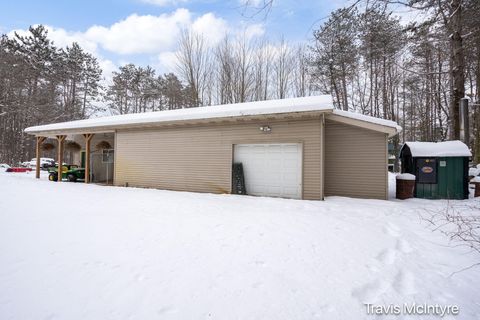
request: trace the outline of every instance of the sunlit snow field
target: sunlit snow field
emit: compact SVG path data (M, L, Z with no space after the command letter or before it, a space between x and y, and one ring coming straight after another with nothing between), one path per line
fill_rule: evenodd
M0 319L316 319L371 319L376 317L367 314L364 303L401 304L411 302L460 306L460 315L446 319L480 319L480 266L452 274L480 261L480 256L467 248L451 242L439 231L434 231L425 219L447 207L447 201L433 201L414 199L403 201L364 200L334 197L321 201L305 201L230 195L218 195L52 182L34 180L34 173L1 173L0 178ZM449 205L480 209L480 201L471 199L466 201L450 201ZM426 318L412 315L412 319Z

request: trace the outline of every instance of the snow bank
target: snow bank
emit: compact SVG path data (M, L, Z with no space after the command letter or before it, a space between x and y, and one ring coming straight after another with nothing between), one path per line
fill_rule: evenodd
M396 179L399 180L411 180L415 181L416 179L415 175L407 173L402 173L404 174L400 174L396 176Z
M479 176L480 174L480 164L477 164L476 167L469 168L469 176Z
M472 183L480 183L480 176L477 176L473 178L469 181Z
M52 124L32 127L25 129L26 133L35 133L45 131L72 129L82 129L100 127L113 127L123 125L132 125L178 121L222 118L287 113L294 112L301 112L333 110L333 102L330 95L323 95L321 96L315 96L241 103L202 107L172 110L121 115L66 122Z
M378 124L384 126L395 128L398 132L402 132L402 127L397 124L396 122L388 120L370 116L365 115L354 112L336 109L333 111L333 115L334 114L345 117L362 121Z
M454 141L434 142L406 142L402 148L403 149L406 145L410 148L411 153L413 157L453 157L457 156L464 157L468 157L472 155L470 151L466 145L462 142L458 140L452 140Z

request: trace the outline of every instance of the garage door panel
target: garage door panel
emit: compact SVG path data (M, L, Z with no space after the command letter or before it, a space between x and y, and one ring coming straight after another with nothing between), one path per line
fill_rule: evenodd
M269 166L274 166L281 167L283 163L282 159L281 158L281 153L277 154L279 155L275 154L269 154L270 156L270 160L263 159ZM271 156L273 155L274 157Z
M261 186L255 185L256 186L251 186L250 189L252 191L247 191L251 194L263 194L267 192L267 190L265 186Z
M267 149L266 151L270 153L282 153L282 147L279 145L270 145L266 147L268 148Z
M270 193L272 195L276 196L280 196L282 193L282 189L281 187L277 187L271 186L267 188L269 194Z
M282 186L283 180L281 176L281 173L277 173L278 176L272 176L269 182L269 186L273 188L273 187L277 187L280 188L281 184Z
M287 168L293 167L297 165L298 159L288 159L288 158L283 160L283 165L286 169Z
M295 197L297 193L297 189L295 188L291 188L287 187L285 188L284 188L283 192L287 198L288 197L295 198Z
M253 195L281 197L298 198L302 198L302 149L301 144L251 144L247 145L234 145L234 162L243 164L247 193Z
M284 181L291 181L298 180L299 178L298 174L294 173L282 173L281 175Z
M257 146L253 146L253 148L252 148L254 153L259 154L264 154L265 152L265 148L263 147ZM249 149L248 147L247 149Z
M296 154L299 150L299 145L285 145L283 148L283 152L286 153L291 153Z

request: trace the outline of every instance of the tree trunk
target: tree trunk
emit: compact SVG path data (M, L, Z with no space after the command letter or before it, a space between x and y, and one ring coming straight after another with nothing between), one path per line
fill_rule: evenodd
M464 84L465 80L464 69L464 51L462 35L462 0L453 0L451 6L453 11L449 19L450 19L449 23L451 32L450 39L451 61L451 65L450 69L452 82L452 89L450 99L450 138L456 140L460 139L460 117L459 110L460 100L465 96L465 89Z

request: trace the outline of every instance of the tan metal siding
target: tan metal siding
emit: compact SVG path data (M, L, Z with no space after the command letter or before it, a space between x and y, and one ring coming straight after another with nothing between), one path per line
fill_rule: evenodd
M303 199L322 199L320 146L321 136L321 118L316 119L281 121L276 120L239 123L187 126L153 129L119 130L116 135L115 184L122 185L136 186L185 191L220 193L229 193L231 188L231 171L233 144L264 143L303 143ZM262 125L268 125L272 128L272 132L268 134L263 133L258 129Z
M384 199L388 198L387 167L387 136L386 134L341 123L326 119L325 130L325 196L341 196L367 198Z

